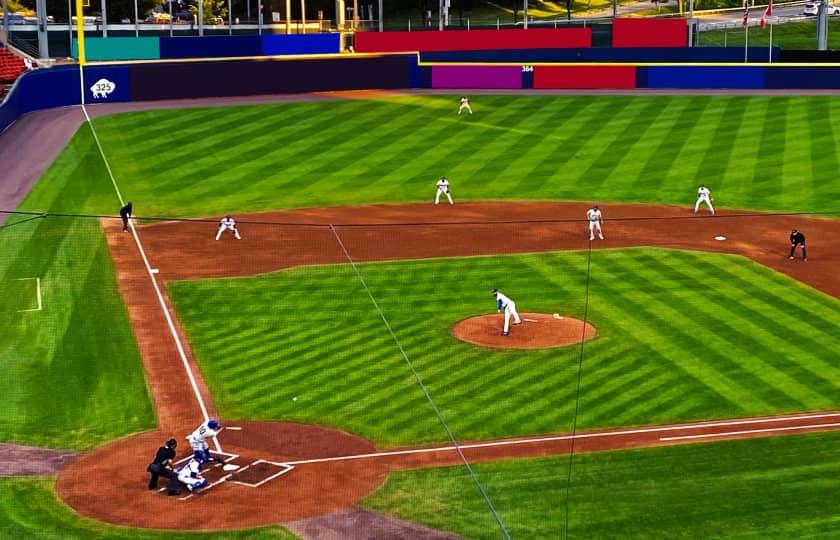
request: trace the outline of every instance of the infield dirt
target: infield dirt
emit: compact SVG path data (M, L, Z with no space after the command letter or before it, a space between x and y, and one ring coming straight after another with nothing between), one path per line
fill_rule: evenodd
M103 225L149 381L161 429L111 443L80 457L58 475L57 491L64 500L83 515L113 523L144 527L203 530L248 527L280 522L289 523L329 514L339 515L381 484L392 470L460 465L463 456L471 462L566 454L574 443L575 452L593 451L840 429L840 413L722 421L569 434L537 435L529 439L465 442L429 447L381 449L354 435L322 427L278 422L236 422L243 430L223 433L225 451L242 455L239 465L258 459L297 463L294 470L256 489L227 483L185 502L145 490L145 465L164 438L178 434L185 455L183 436L202 418L151 281L131 235L123 233L117 220L104 220ZM421 205L312 209L237 217L244 240L215 241L216 220L154 223L137 230L159 281L253 275L303 265L367 261L589 249L583 216L587 205L576 203L505 203L461 203L445 208ZM632 205L603 205L606 241L593 243L592 248L654 246L740 254L840 298L840 282L834 269L840 261L840 221L801 217L730 213L696 217L685 208ZM787 260L787 237L792 225L809 234L809 262ZM197 375L199 391L213 415L216 409L187 346L187 361ZM202 512L183 511L198 503ZM174 316L177 336L186 341ZM167 309L176 316L162 288ZM723 243L713 238L722 234L729 239Z

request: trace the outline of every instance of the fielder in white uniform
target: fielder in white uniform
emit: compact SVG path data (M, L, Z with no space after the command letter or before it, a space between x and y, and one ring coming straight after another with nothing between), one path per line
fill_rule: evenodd
M460 103L458 113L459 116L465 109L471 114L474 114L470 107L469 100L466 96L462 96L460 99Z
M217 436L222 429L218 421L214 419L210 419L201 424L198 428L187 437L187 439L194 453L194 460L198 461L200 465L211 461L211 457L207 440Z
M515 325L521 324L520 316L517 311L515 302L500 292L498 289L494 288L492 292L497 301L497 311L500 312L504 309L504 323L502 335L505 336L509 335L510 318L513 317Z
M449 191L449 180L445 177L441 177L436 184L437 190L435 198L435 205L439 204L439 201L442 193L446 196L448 200L450 205L454 204L453 200Z
M602 215L597 205L592 206L586 213L589 226L589 239L590 241L594 240L594 236L597 229L598 238L602 240L604 239L602 232Z
M225 217L220 220L220 225L217 234L215 238L218 241L225 230L229 230L233 232L236 239L241 239L240 234L236 226L235 221L230 215L226 215Z
M201 463L194 458L193 458L184 466L178 470L178 481L185 484L190 492L199 489L208 485L208 481L201 476L200 471Z
M715 211L712 204L713 199L711 195L711 192L705 185L701 184L698 189L697 196L697 200L694 209L694 213L697 214L701 203L705 203L708 207L712 215L714 215Z

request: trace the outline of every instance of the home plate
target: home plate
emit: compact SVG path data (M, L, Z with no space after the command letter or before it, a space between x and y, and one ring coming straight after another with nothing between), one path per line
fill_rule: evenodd
M713 238L716 240L721 241L726 240L726 236L720 235L718 235Z

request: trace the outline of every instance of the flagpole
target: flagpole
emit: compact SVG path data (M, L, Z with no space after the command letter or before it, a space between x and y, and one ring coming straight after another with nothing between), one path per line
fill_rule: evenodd
M770 24L770 40L768 54L768 63L772 63L772 54L773 32L773 25L771 21Z
M744 61L746 63L748 63L748 20L747 18L747 23L744 25L745 29L745 42Z

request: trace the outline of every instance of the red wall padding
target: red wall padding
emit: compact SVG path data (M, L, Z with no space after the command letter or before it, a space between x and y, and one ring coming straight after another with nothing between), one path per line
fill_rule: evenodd
M534 88L577 89L631 89L636 88L636 66L534 66Z
M591 28L564 28L558 29L544 28L542 29L481 30L390 32L360 32L355 34L355 51L360 52L384 52L486 50L515 49L586 48L591 46Z
M613 47L687 47L687 20L681 19L623 18L625 19L614 19L612 28L613 36Z

